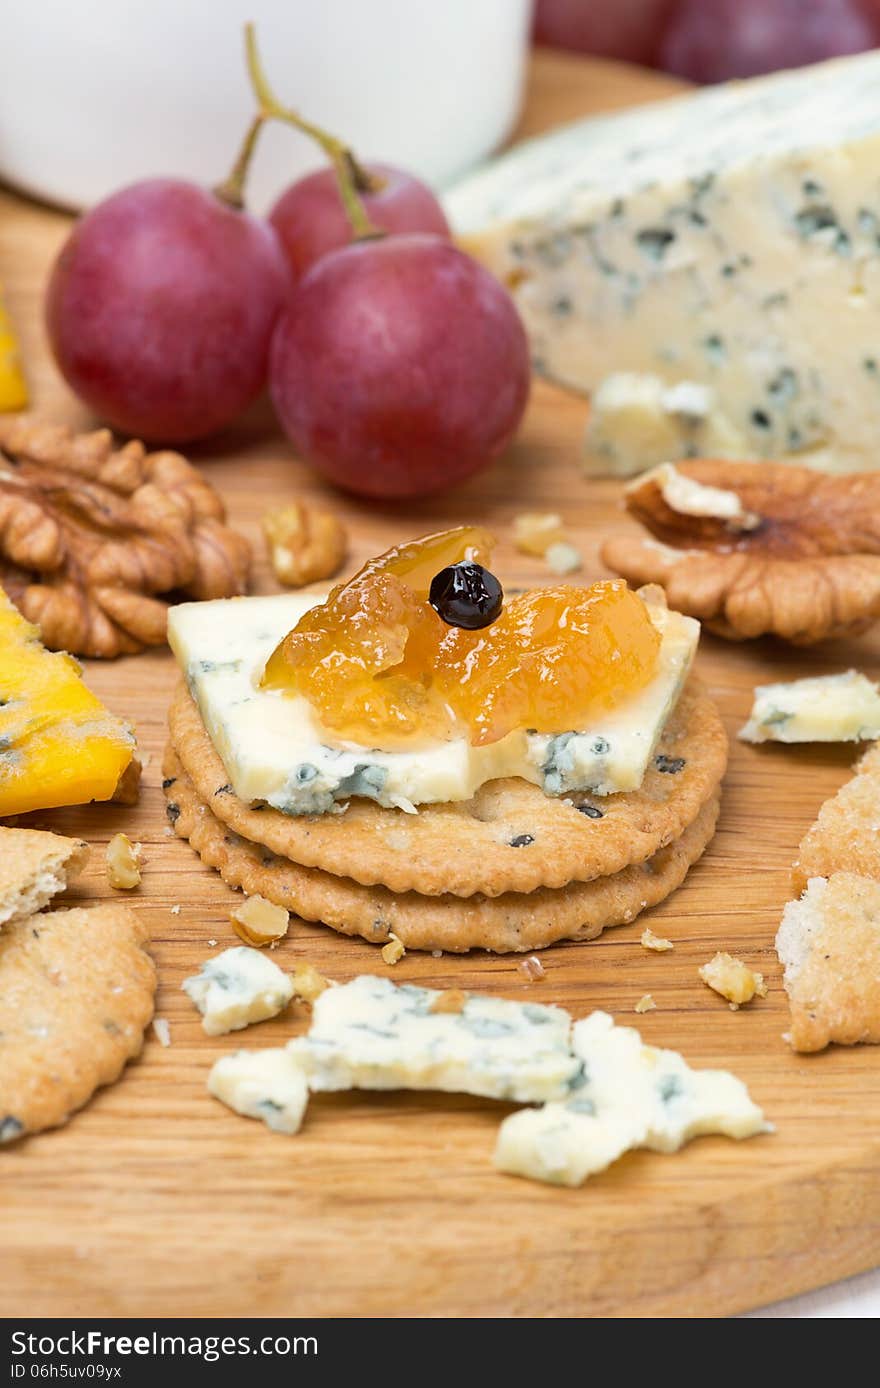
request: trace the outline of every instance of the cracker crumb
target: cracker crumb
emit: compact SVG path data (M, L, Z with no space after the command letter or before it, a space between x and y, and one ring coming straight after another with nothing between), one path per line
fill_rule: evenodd
M513 535L515 548L523 553L542 558L551 546L560 543L564 540L564 532L560 515L553 513L521 513L513 517Z
M657 1006L651 994L646 994L635 1004L634 1011L639 1014L645 1013L651 1010L656 1010Z
M230 918L234 931L243 942L256 948L275 947L288 931L290 922L290 914L288 910L269 901L256 894L247 898L230 912Z
M298 999L309 1004L313 1003L328 987L332 986L332 982L318 971L311 963L304 962L296 964L293 974L294 993Z
M170 1025L166 1018L154 1017L152 1024L152 1028L155 1035L161 1046L167 1047L171 1046Z
M442 958L443 951L439 949L431 950L431 954L433 958Z
M699 968L699 975L704 983L729 1002L732 1010L736 1010L742 1005L751 1001L756 996L764 998L767 994L767 988L761 973L752 970L740 960L725 952L719 952L707 963Z
M544 978L546 974L546 970L536 955L530 955L518 964L519 971L523 973L529 981L538 981Z
M402 941L394 932L389 932L389 937L387 943L382 947L381 954L383 961L390 966L394 965L405 956L406 951Z
M548 548L544 557L548 567L555 573L561 576L567 575L580 570L583 566L583 557L578 549L573 545L567 542L560 542L552 545Z
M432 1003L429 1010L433 1013L445 1014L462 1012L468 996L466 992L460 989L449 989L439 993Z
M119 832L109 841L106 853L107 875L109 885L116 890L130 890L140 885L141 877L139 859L142 851L141 844L133 845L125 834Z
M657 935L648 927L642 933L640 941L643 948L656 952L666 952L674 949L674 943L668 939Z
M175 904L170 907L170 914L177 916L181 914L181 908L180 904Z
M207 942L209 947L215 947L218 942L216 938L210 938Z

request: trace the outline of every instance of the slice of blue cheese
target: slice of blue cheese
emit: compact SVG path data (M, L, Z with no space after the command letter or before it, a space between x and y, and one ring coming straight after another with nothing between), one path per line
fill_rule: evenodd
M658 378L666 388L689 382L711 389L711 405L696 431L712 426L742 456L787 459L841 471L874 469L880 368L876 325L880 302L880 107L880 54L873 52L750 81L725 84L629 111L590 118L518 146L451 190L445 208L464 244L509 285L528 330L536 369L563 384L593 392L611 372ZM637 456L638 431L610 444L609 470L628 471L657 462L655 428L645 430L646 456ZM703 445L683 435L682 449Z
M307 610L321 600L321 595L286 594L273 597L239 598L179 605L169 611L168 639L236 795L247 803L264 802L291 815L324 813L355 796L371 798L382 805L411 811L420 804L467 800L488 780L517 775L556 795L571 791L589 791L600 796L639 787L664 725L677 700L697 647L700 624L653 602L648 609L662 637L657 673L647 686L615 708L598 716L589 728L552 735L517 731L486 747L474 747L464 737L426 743L406 751L369 748L337 738L323 729L307 700L258 688L267 657Z
M184 980L182 987L203 1016L203 1029L207 1035L219 1035L243 1028L276 1015L290 1002L294 992L294 981L261 951L244 946L228 948L206 961L198 974Z
M749 719L738 735L741 740L754 743L769 741L790 743L863 741L880 739L880 688L859 671L850 671L755 687L753 707Z
M253 1051L241 1050L220 1057L212 1067L208 1081L208 1092L242 1116L261 1120L273 1131L292 1135L299 1131L307 1105L309 1092L305 1072L286 1047Z
M318 1091L357 1089L389 1090L399 1089L461 1092L520 1103L561 1099L581 1082L582 1064L570 1047L571 1015L557 1007L394 984L386 978L362 975L347 984L324 991L315 1001L308 1036L292 1041L287 1048L306 1072L310 1089Z
M579 1084L567 1099L511 1115L501 1124L494 1157L495 1166L502 1171L557 1185L577 1186L635 1147L671 1153L696 1136L715 1133L738 1139L772 1130L742 1082L726 1071L692 1070L678 1053L644 1045L637 1030L616 1026L608 1013L596 1012L573 1026L573 1048L583 1067Z

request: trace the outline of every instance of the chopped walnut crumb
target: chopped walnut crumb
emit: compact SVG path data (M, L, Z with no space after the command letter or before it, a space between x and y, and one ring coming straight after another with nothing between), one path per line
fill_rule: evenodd
M674 949L674 943L669 939L656 935L650 928L646 928L642 933L640 941L642 946L646 949L656 952L666 952Z
M330 513L315 510L297 501L288 506L268 512L263 517L262 524L273 569L279 581L288 587L300 587L312 582L332 577L339 570L347 551L347 533L340 521Z
M294 969L293 978L294 993L298 999L309 1004L313 1003L328 987L332 986L332 982L318 971L312 964L306 962L297 964Z
M390 966L395 964L404 957L406 951L403 943L397 935L390 931L388 941L383 947L381 951L382 958L385 963Z
M450 989L439 993L433 1001L429 1010L433 1013L461 1013L469 995L464 991L459 989Z
M583 557L578 549L573 545L567 542L560 542L552 545L546 550L545 559L548 566L555 574L564 575L573 573L583 568Z
M634 1011L639 1014L643 1014L658 1007L651 994L646 994L635 1004Z
M170 1028L169 1022L163 1018L155 1017L152 1022L152 1028L157 1039L163 1047L167 1047L171 1045Z
M148 761L147 755L134 753L128 765L122 773L112 796L112 802L129 806L137 804L139 800L142 772Z
M243 942L256 948L275 947L286 934L289 928L290 914L286 909L271 902L258 895L254 895L247 898L230 912L230 917L234 931Z
M518 965L519 970L531 981L539 981L545 977L546 971L544 967L537 956L532 955L521 961Z
M181 910L180 904L175 904L170 907L170 913L176 916L180 914Z
M542 557L546 554L550 546L562 542L564 535L561 517L553 513L523 513L513 517L514 546L522 553Z
M142 850L140 844L133 845L125 834L118 833L109 841L106 853L107 873L109 885L116 890L129 890L138 886L141 881L139 858Z
M750 1002L756 996L764 998L767 994L767 988L762 975L752 970L740 960L724 952L718 952L708 963L700 967L699 974L704 983L723 997L731 1004L732 1011L738 1009L740 1005Z

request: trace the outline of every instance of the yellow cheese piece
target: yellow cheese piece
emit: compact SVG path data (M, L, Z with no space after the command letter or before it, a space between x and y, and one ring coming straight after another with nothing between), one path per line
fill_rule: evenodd
M14 411L25 408L28 403L28 395L19 357L17 340L0 296L0 412Z
M110 799L135 749L134 736L127 725L112 716L84 683L78 662L65 653L50 653L41 645L37 628L26 621L0 589L0 817L41 809Z

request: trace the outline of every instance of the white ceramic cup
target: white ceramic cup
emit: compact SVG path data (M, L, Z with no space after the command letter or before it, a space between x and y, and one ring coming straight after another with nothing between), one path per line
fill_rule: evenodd
M281 99L348 141L363 159L377 158L410 169L440 186L495 148L512 127L519 110L532 0L2 0L0 39L0 178L38 197L72 208L84 208L132 181L154 175L180 175L213 185L227 173L254 107L244 65L243 24L253 19L267 75ZM322 162L320 153L298 132L278 127L264 131L247 196L253 210L262 211L293 178Z

